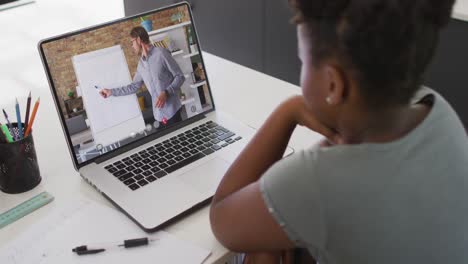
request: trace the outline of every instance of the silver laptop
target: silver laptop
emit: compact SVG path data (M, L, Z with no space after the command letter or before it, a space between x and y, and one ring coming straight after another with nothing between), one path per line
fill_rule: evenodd
M152 232L171 222L192 209L204 204L212 197L225 172L255 132L249 127L223 113L216 111L190 7L186 2L174 5L43 40L38 46L73 162L81 176L146 231ZM142 55L143 45L147 54Z

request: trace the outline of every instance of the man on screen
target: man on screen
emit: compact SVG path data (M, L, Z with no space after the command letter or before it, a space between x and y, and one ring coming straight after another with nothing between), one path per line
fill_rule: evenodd
M131 30L130 35L133 49L141 57L139 61L135 75L132 82L125 86L108 89L101 89L100 94L105 98L112 96L123 96L136 93L141 86L145 84L151 96L154 103L153 108L153 113L155 120L159 122L159 126L170 125L182 120L181 113L181 103L179 97L181 87L185 80L185 78L180 68L168 50L151 45L148 34L143 27L136 27Z

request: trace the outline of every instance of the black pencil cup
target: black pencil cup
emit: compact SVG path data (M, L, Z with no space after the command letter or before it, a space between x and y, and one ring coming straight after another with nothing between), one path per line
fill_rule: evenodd
M20 140L10 143L0 143L0 190L6 193L14 194L29 191L38 185L41 181L41 177L36 155L32 133L31 132L28 136ZM12 123L13 129L13 134L18 135L19 131L17 127L17 123Z

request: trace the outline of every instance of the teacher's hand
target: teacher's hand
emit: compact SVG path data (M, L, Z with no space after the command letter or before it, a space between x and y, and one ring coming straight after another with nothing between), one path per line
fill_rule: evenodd
M155 105L156 103L156 108L160 108L164 107L165 104L167 99L167 93L168 92L165 91L161 92L157 99Z
M99 93L103 98L107 98L111 96L112 94L110 89L104 89L106 88L102 89Z

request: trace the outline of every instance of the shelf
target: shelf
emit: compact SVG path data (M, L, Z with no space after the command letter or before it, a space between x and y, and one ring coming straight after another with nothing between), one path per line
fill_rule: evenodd
M170 53L173 55L171 56L176 56L184 53L184 51L182 50L180 50L178 51Z
M71 111L72 112L67 113L68 118L77 117L75 116L81 115L85 113L85 110L83 109L81 110L79 110L75 112Z
M65 104L66 103L72 101L78 100L82 100L82 97L80 96L77 97L69 98L63 100Z
M194 56L199 55L199 52L193 52L195 53L191 53L187 55L184 55L183 58L189 58Z
M181 101L181 104L184 105L189 104L195 102L195 98L189 98L183 101Z
M202 86L206 84L206 81L201 81L203 82L198 82L190 85L191 88L196 88Z
M182 23L167 27L152 31L148 33L149 36L165 32L172 30L189 25L192 23L189 21L186 22L182 22Z

